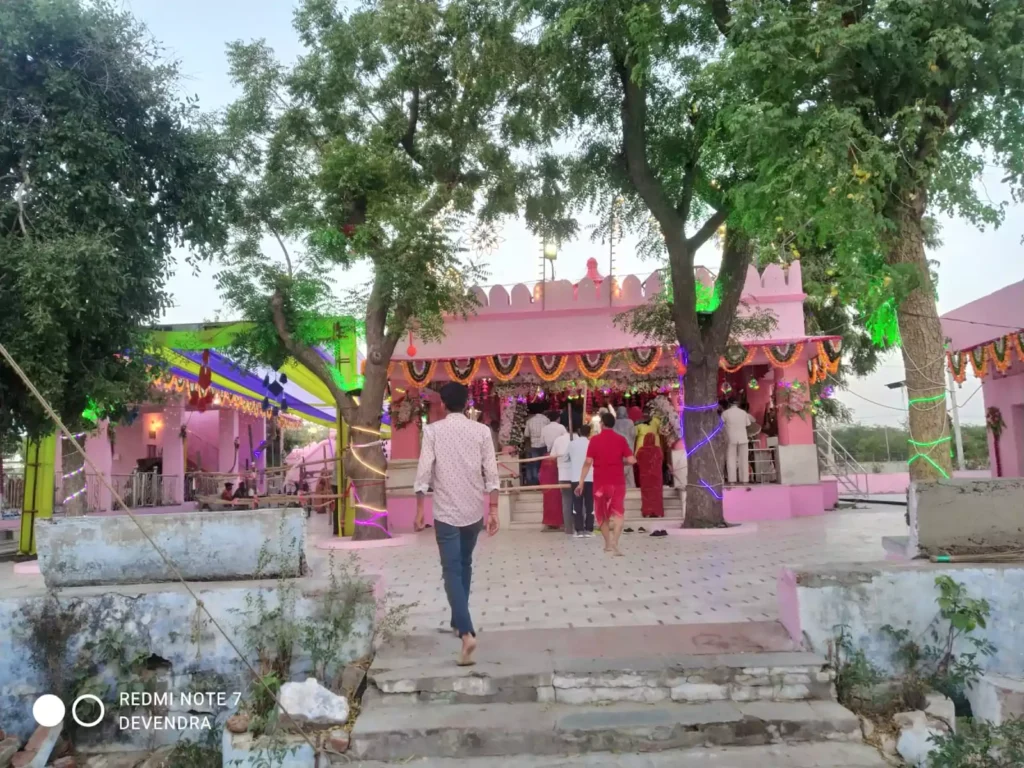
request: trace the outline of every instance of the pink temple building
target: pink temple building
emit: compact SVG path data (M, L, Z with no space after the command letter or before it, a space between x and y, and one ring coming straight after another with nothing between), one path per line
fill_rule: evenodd
M444 339L432 343L412 336L396 350L391 382L393 396L389 515L394 531L409 530L414 507L411 487L423 423L438 417L437 397L430 389L453 378L469 385L477 418L494 425L500 446L508 444L509 410L538 401L563 409L586 406L588 415L603 406L646 406L657 397L667 399L677 415L685 403L675 348L661 348L616 326L615 316L649 301L663 290L661 274L606 279L600 275L592 258L586 276L576 284L567 280L472 289L480 306L473 316L446 319ZM747 274L740 315L767 310L777 319L774 329L763 338L741 340L721 362L720 392L746 401L756 422L763 425L770 410L777 426L758 437L751 452L751 484L728 486L724 492L725 517L730 522L817 515L834 506L838 497L835 480L821 480L811 417L810 385L839 365L839 340L835 337L809 337L805 330L800 264L795 262L787 268L772 265L759 272L751 266ZM513 528L539 524L539 494L511 493L509 508L502 510ZM683 508L676 490L665 488L665 518L682 519ZM698 267L699 296L714 296L714 275ZM505 485L520 484L515 466L507 467ZM686 450L681 441L666 450Z
M984 297L943 315L941 319L943 332L947 339L947 362L951 377L962 384L970 369L981 382L987 421L991 472L993 477L1024 477L1024 329L1024 280L1002 288Z

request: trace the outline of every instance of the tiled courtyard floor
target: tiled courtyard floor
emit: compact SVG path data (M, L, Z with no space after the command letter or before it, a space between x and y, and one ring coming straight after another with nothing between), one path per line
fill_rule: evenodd
M645 534L623 534L623 558L604 555L600 537L578 540L560 533L501 531L494 539L482 534L477 550L472 584L471 607L477 627L486 631L522 629L716 623L776 620L776 578L782 566L884 560L881 536L905 534L904 508L878 506L808 518L759 523L757 532L743 535L653 538ZM427 530L405 546L360 550L358 556L365 571L383 576L385 587L403 603L416 603L405 631L416 635L448 626L449 618L433 531Z

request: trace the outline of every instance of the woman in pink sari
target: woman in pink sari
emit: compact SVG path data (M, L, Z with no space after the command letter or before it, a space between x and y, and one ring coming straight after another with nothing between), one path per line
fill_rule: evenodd
M561 490L556 487L542 492L543 498L543 520L544 530L563 530L563 507ZM552 457L545 457L540 463L539 484L543 486L548 485L557 486L558 482L557 460Z
M637 465L639 472L639 482L641 493L641 508L642 516L646 518L664 518L663 497L663 476L662 472L663 458L662 449L658 446L655 434L649 433L644 436L643 444L637 454Z

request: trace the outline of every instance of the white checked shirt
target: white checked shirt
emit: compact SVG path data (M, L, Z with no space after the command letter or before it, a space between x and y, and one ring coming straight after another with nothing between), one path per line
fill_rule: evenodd
M499 488L498 470L490 429L485 425L471 421L461 414L449 414L445 419L425 426L414 489L415 493L425 493L433 486L433 515L436 520L458 527L468 526L483 518L483 494Z

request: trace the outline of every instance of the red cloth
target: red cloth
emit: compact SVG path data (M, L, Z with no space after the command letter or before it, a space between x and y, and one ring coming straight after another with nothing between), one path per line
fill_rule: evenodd
M623 483L600 486L594 485L595 520L598 526L601 526L613 516L623 517L626 487L624 481Z
M553 527L562 528L564 524L562 509L562 503L561 490L557 489L543 491L543 525ZM551 457L540 462L539 481L541 485L558 484L558 478L557 461Z
M644 438L644 444L637 453L637 464L639 471L639 484L641 492L641 512L644 517L664 518L663 495L663 478L662 474L663 456L662 450L656 443L654 433L648 433Z
M631 448L623 437L612 429L604 429L597 435L590 438L587 455L587 459L593 459L594 479L594 488L615 485L625 485L625 478L623 468L623 461L632 456Z
M636 423L643 421L643 412L639 406L632 406L627 411L629 419Z

